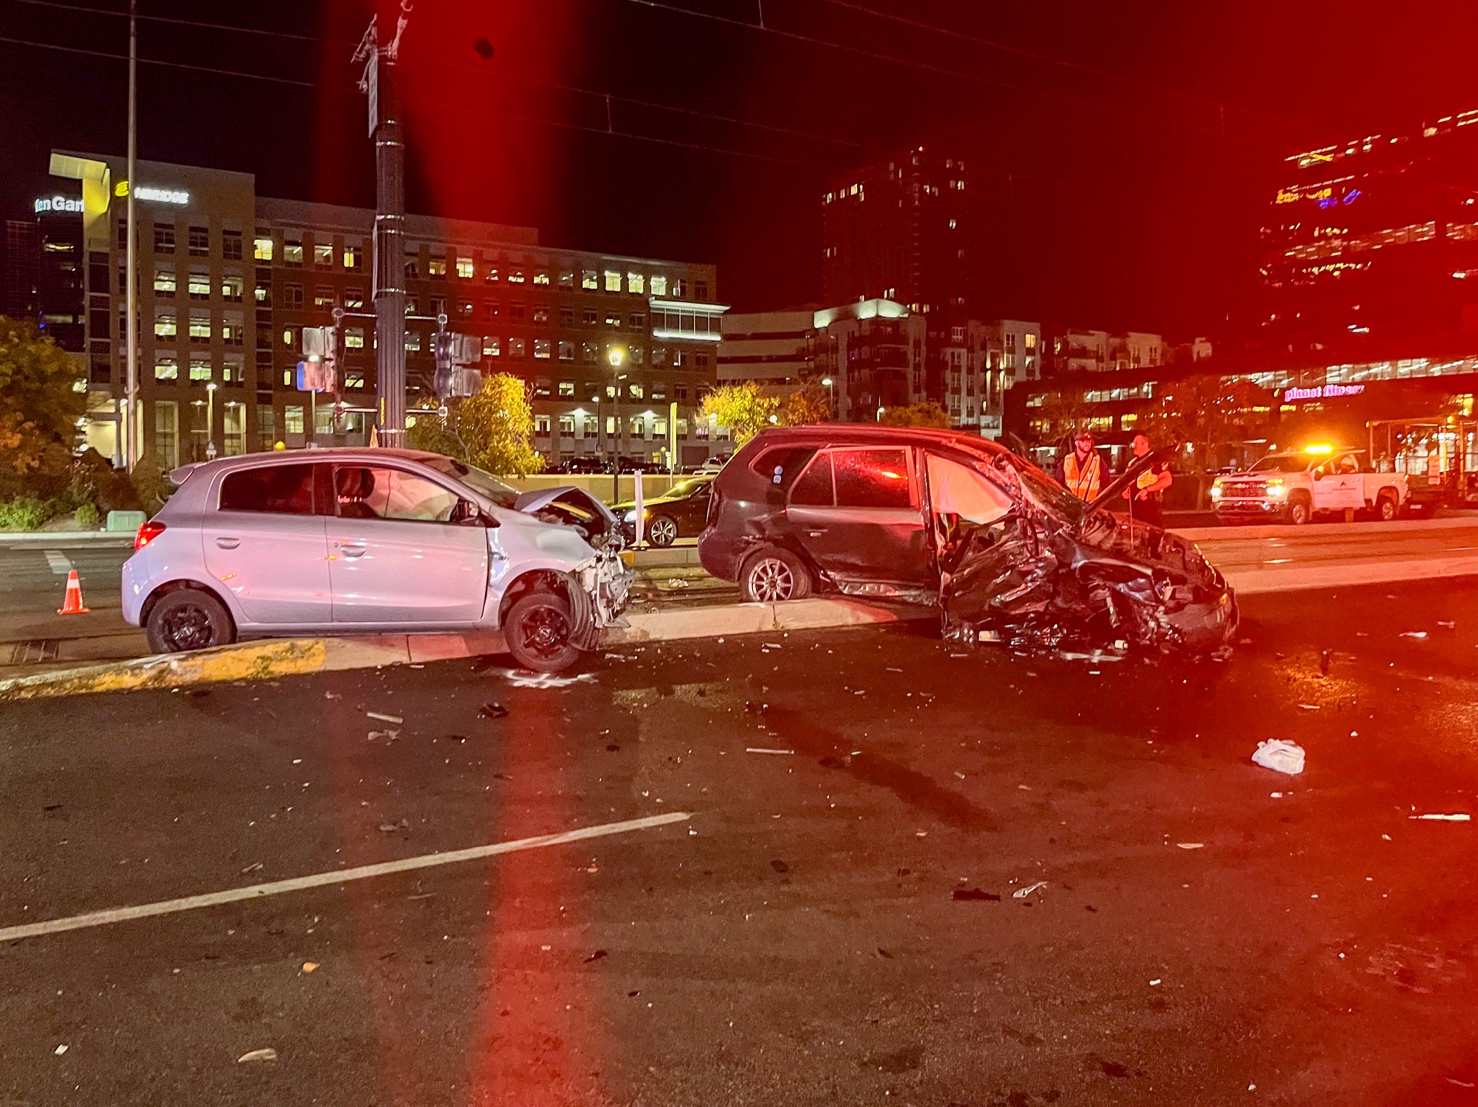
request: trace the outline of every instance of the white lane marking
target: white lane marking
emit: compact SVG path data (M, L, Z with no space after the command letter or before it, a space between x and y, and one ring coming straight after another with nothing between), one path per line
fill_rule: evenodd
M46 549L43 553L54 575L67 575L73 567L73 563L60 550Z
M228 903L485 858L501 854L553 846L666 825L691 819L691 812L671 813L576 829L560 833L424 855L399 860L219 891L212 893L102 911L0 929L0 943L220 905Z

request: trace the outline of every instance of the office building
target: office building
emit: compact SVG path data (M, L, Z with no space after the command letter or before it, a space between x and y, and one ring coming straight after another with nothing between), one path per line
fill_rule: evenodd
M912 313L926 315L940 311L961 319L969 312L970 263L967 173L964 161L921 146L888 161L877 163L836 179L822 196L823 257L822 280L824 301L830 305L879 299L900 303Z
M371 210L257 197L253 175L140 161L135 201L139 222L138 244L140 420L144 445L166 466L207 456L285 446L363 444L376 420ZM707 427L692 416L715 375L722 314L714 266L543 247L535 229L413 215L406 218L407 355L408 407L435 409L433 339L439 328L476 337L481 372L511 372L528 382L536 426L535 446L551 461L583 452L657 457L675 430L681 463L708 456ZM124 159L56 152L52 157L53 176L81 184L80 211L70 213L86 251L84 344L90 367L88 442L115 456L117 414L124 391L123 295L126 194ZM296 388L305 327L332 326L339 310L337 393L304 393Z
M39 287L40 229L36 219L6 220L0 230L0 316L21 320L37 320L39 313Z
M816 335L813 309L725 314L722 321L723 340L718 352L718 380L720 384L753 381L775 391L787 392L816 377Z

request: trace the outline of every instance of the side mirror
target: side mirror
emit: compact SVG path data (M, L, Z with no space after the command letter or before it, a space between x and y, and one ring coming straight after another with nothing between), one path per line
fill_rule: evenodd
M468 500L459 500L451 515L450 521L453 525L472 526L491 525L491 521L485 519L481 510L476 504Z

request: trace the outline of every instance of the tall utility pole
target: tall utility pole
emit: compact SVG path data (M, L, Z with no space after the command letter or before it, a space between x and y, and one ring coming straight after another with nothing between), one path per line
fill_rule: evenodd
M382 1L352 60L366 64L359 87L368 97L368 130L376 148L377 193L374 238L374 259L379 443L384 446L403 447L406 415L405 310L404 174L405 157L396 84L396 67L399 45L411 8L410 0L400 0L397 11L391 2ZM384 41L380 16L393 13L397 16L393 38Z
M130 0L128 91L127 179L125 264L126 286L125 402L121 430L123 437L123 457L125 468L132 470L142 453L140 440L142 424L137 408L139 403L137 298L137 234L135 212L136 126L137 0Z

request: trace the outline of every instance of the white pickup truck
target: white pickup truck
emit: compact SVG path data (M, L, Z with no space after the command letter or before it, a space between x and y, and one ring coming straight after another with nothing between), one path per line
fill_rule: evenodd
M1215 513L1221 523L1268 519L1304 525L1320 514L1334 514L1347 518L1365 514L1383 521L1393 520L1408 508L1410 495L1405 474L1373 471L1365 459L1365 451L1317 446L1301 452L1274 453L1260 459L1246 471L1216 478L1210 491Z

